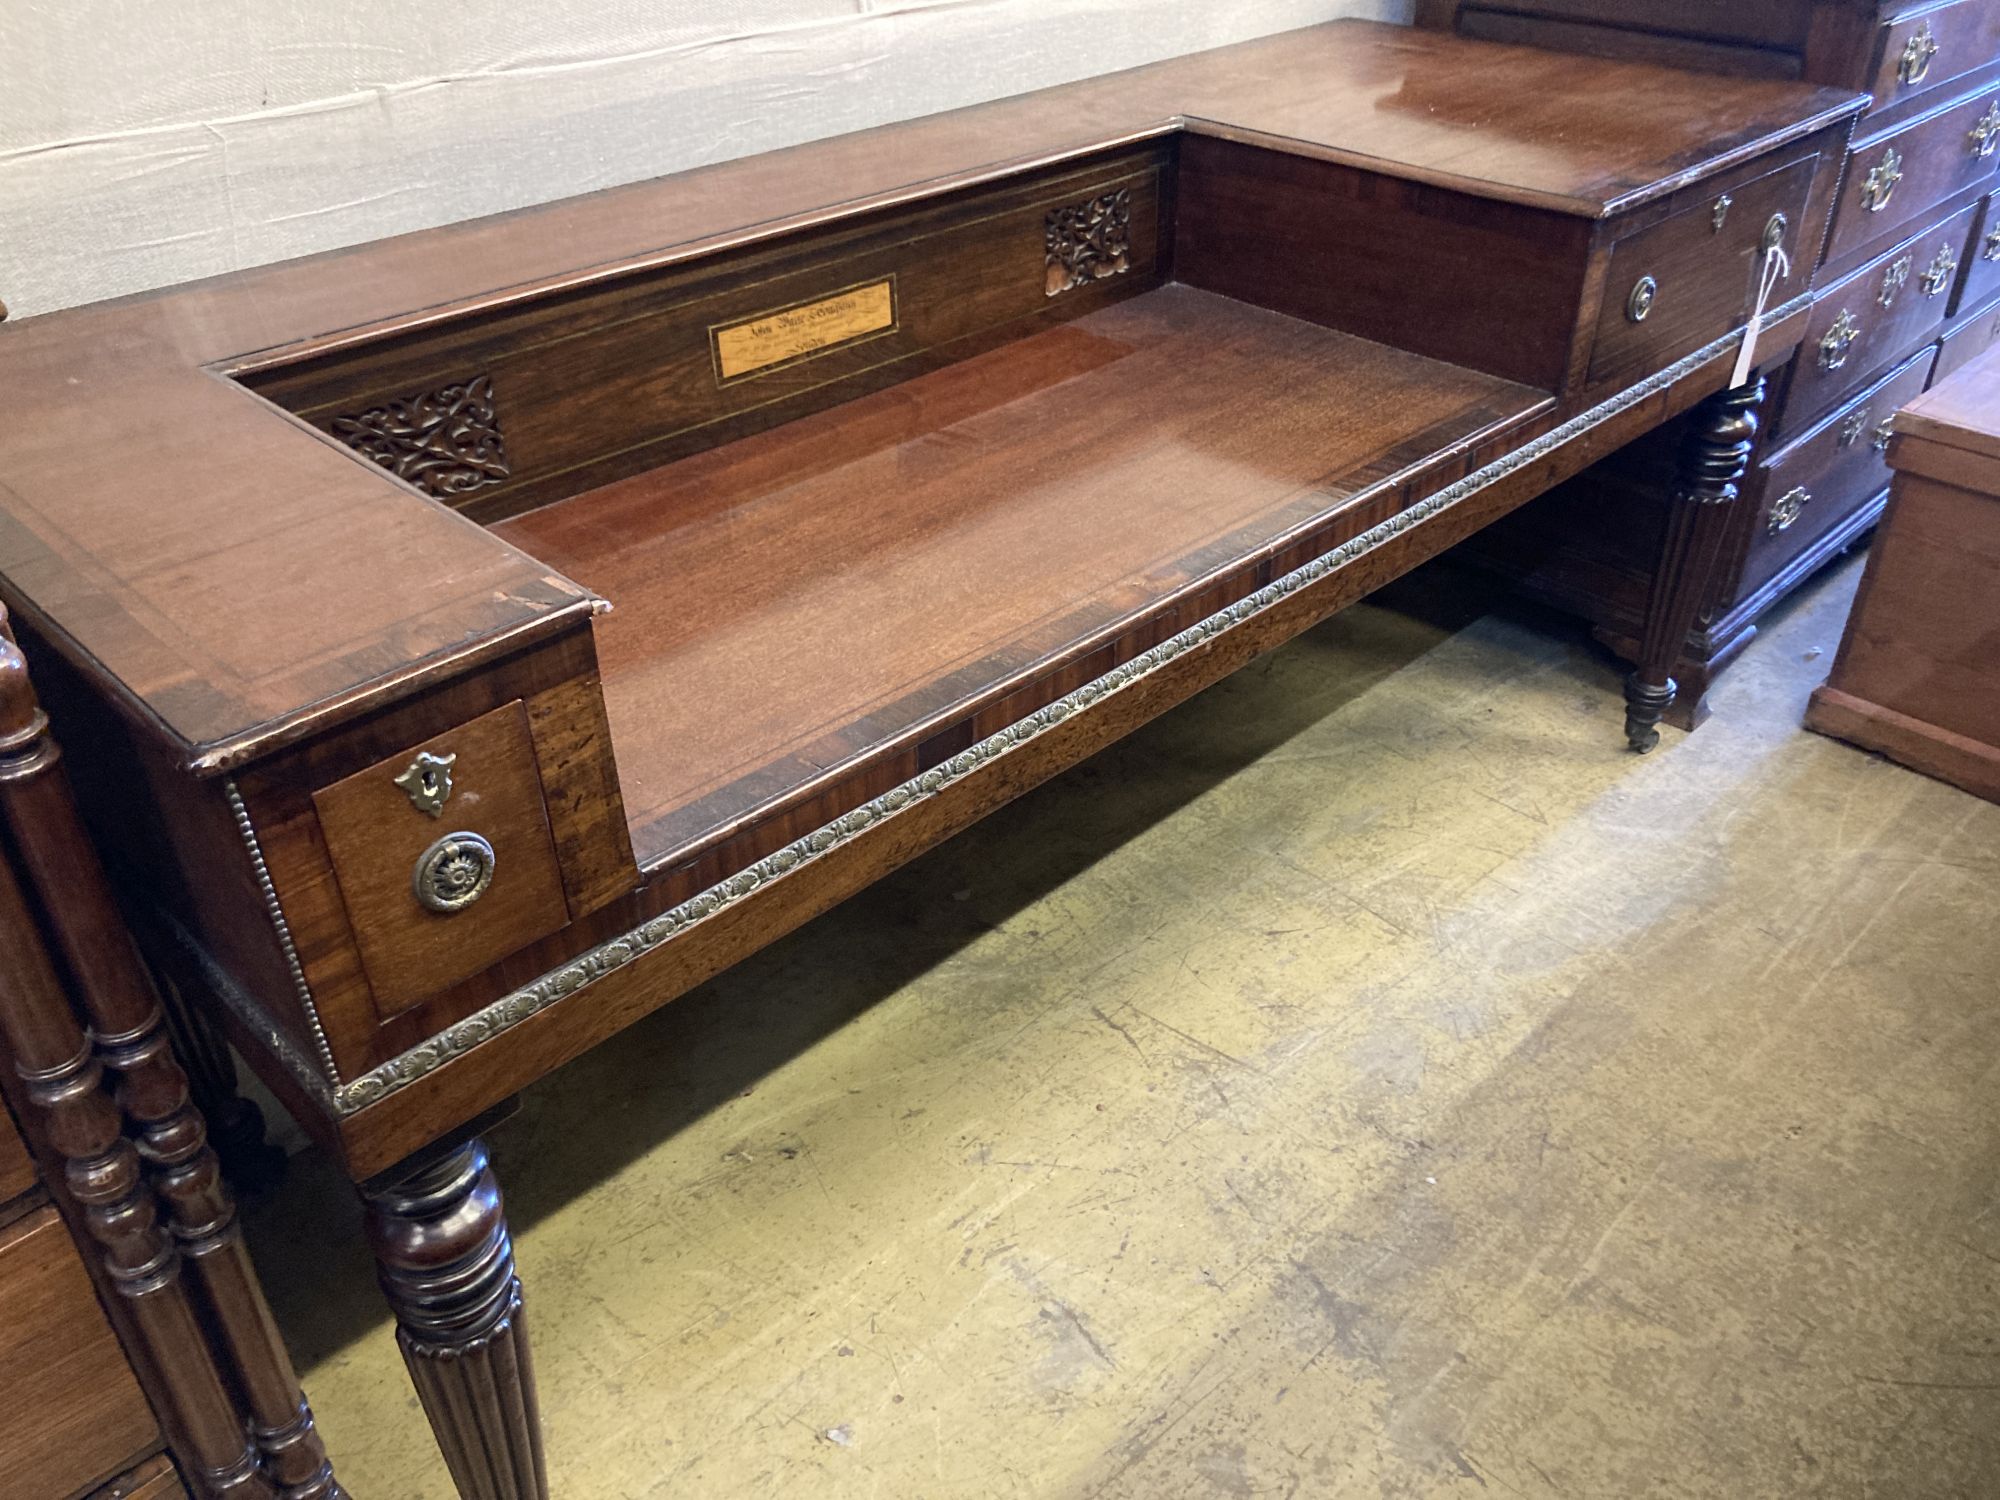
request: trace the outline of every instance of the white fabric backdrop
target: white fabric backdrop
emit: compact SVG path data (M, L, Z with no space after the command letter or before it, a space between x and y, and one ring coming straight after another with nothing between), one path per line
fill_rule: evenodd
M532 203L1099 73L1343 15L1406 19L1411 0L790 0L578 0L51 0L0 0L0 294L16 317Z

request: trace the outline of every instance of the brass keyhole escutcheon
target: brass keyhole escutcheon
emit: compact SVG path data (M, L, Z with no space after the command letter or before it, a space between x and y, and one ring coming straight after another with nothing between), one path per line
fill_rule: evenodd
M1877 213L1887 206L1902 178L1902 156L1892 147L1886 150L1881 161L1867 172L1864 178L1860 196L1864 207L1868 212Z
M1717 198L1712 208L1711 220L1712 232L1720 233L1725 223L1734 198L1725 192Z
M434 818L439 817L453 790L452 768L457 758L456 752L440 755L427 751L419 753L407 768L394 779L396 785L404 791L415 809Z
M1939 46L1928 19L1924 19L1917 31L1907 40L1899 61L1898 76L1905 85L1922 81L1939 50Z
M1635 323L1643 322L1652 310L1658 295L1658 284L1652 275L1644 275L1634 284L1628 297L1626 311L1629 320Z
M1838 443L1841 448L1851 447L1866 428L1869 413L1867 408L1861 408L1850 414L1844 421L1839 434Z
M441 914L451 914L470 906L485 893L491 882L496 862L495 850L484 837L469 831L459 831L438 839L419 856L412 874L412 891L421 906Z
M1767 525L1768 534L1775 536L1788 528L1798 520L1811 496L1804 487L1795 487L1774 502Z
M1997 226L1986 234L1982 243L1981 258L1987 261L2000 262L2000 226Z

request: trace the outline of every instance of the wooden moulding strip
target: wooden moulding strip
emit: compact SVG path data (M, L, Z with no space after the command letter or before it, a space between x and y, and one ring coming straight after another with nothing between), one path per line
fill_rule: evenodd
M1735 348L1743 334L1738 328L1411 506L989 737L669 909L598 945L347 1082L334 1082L184 935L218 996L307 1092L337 1118L358 1114L606 976L677 940L772 884L798 873L879 826L1003 761L1058 726L1139 685L1176 661L1284 605L1287 600L1580 438L1623 412L1665 394ZM1809 294L1776 309L1764 325L1773 333L1810 308Z

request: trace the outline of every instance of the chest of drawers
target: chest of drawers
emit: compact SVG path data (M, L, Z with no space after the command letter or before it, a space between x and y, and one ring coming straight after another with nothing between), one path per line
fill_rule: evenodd
M1882 512L1890 477L1879 446L1860 449L1868 458L1824 468L1807 460L1805 434L1880 421L1887 398L1905 399L2000 337L2000 246L1993 195L2000 158L2000 0L1768 0L1664 6L1629 0L1436 0L1419 6L1419 21L1470 35L1599 55L1646 57L1724 74L1808 79L1868 90L1872 102L1850 145L1820 259L1812 320L1798 355L1773 379L1774 397L1724 557L1674 671L1681 689L1669 717L1689 728L1704 715L1707 688L1755 634L1758 619L1817 569L1864 537ZM1636 651L1668 496L1663 470L1641 452L1607 460L1495 528L1475 544L1476 556L1515 577L1528 591L1591 620L1601 640L1627 656ZM1816 471L1802 486L1800 464Z

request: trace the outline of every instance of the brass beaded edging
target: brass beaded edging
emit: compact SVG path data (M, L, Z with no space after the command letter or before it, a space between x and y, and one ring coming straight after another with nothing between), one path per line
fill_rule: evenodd
M224 792L251 863L256 882L299 999L303 1006L326 1077L337 1091L341 1086L340 1076L327 1038L322 1027L314 1000L245 803L234 780L224 781ZM260 1033L274 1030L267 1025L258 1025Z
M1615 416L1670 387L1741 342L1740 327L1415 504L936 766L787 845L701 893L601 944L349 1082L329 1085L236 984L203 957L203 966L217 995L263 1038L302 1085L342 1116L363 1110L748 896L769 881L794 872L1035 738L1080 710L1149 676L1176 658L1275 606L1279 602ZM1809 306L1808 292L1769 312L1766 324L1777 324ZM269 904L296 974L296 961L274 899ZM300 974L301 996L312 1006Z

